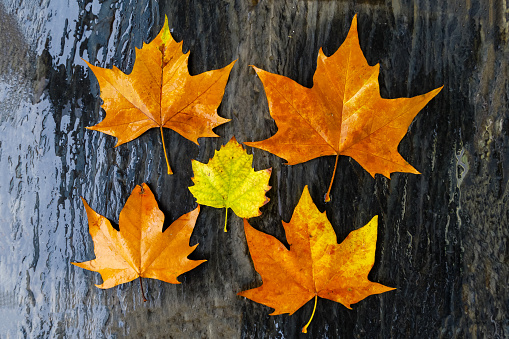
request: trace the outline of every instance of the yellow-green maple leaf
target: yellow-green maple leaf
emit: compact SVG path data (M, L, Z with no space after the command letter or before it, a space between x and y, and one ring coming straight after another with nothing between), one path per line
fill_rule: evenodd
M236 215L242 218L249 218L261 215L259 208L270 200L264 194L271 188L268 184L272 169L254 171L252 164L252 155L246 153L242 146L233 138L218 151L217 150L207 165L192 159L192 164L194 175L192 179L195 185L188 188L199 204L219 208L226 208L225 226L224 228L226 233L227 214L230 207Z

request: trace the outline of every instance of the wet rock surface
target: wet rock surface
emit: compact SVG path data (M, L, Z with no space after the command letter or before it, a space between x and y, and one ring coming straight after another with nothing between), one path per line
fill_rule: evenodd
M271 309L235 295L240 291L262 284L250 259L240 219L230 214L228 234L222 231L224 211L203 206L190 244L200 244L190 258L209 261L182 276L179 286L145 278L147 302L143 303L137 281L102 291L93 285L102 282L99 274L74 267L69 262L90 260L95 256L80 195L96 210L114 223L134 186L146 182L152 189L169 223L196 206L187 186L192 185L191 158L205 162L234 135L239 142L265 139L278 130L269 113L263 86L248 64L289 77L310 87L320 46L327 55L333 54L345 38L353 15L358 13L360 43L369 64L380 63L380 87L383 98L414 96L443 85L445 89L416 116L398 150L421 174L394 173L390 179L371 176L350 158L340 157L330 204L322 202L334 167L334 157L325 157L294 166L284 166L281 159L253 148L255 170L272 167L270 199L261 216L250 220L253 226L286 242L280 219L288 222L305 184L319 209L326 212L340 240L379 214L379 229L376 262L368 278L398 290L362 300L351 309L321 298L307 338L451 338L478 337L501 338L509 337L509 155L508 10L502 2L478 0L464 1L302 1L243 0L229 1L50 1L44 2L1 0L0 5L0 243L0 331L5 337L170 338L296 338L312 312L313 300L292 315L269 316ZM220 138L201 138L199 147L170 130L164 131L174 175L168 176L157 129L114 149L114 138L85 128L103 119L97 81L80 58L102 67L116 66L129 73L135 60L135 49L150 41L161 28L167 14L173 36L191 51L189 66L191 75L222 67L236 59L218 114L233 121L215 129Z

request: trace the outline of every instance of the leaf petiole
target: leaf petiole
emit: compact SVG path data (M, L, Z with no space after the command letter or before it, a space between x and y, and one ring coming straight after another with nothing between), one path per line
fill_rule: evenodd
M145 302L147 301L147 300L144 293L143 285L141 276L139 276L140 287L144 303Z
M307 333L307 328L310 324L314 316L316 310L317 302L317 295L315 295L315 299L314 308L311 316L308 322L302 329L302 333Z
M161 137L163 148L163 149L165 156L167 168L167 174L169 175L173 174L173 173L170 167L168 158L165 146L163 131L163 127L161 125L160 127Z
M228 211L228 207L226 207L225 220L224 228L224 232L227 232L227 223Z
M331 181L327 192L325 196L325 202L330 202L330 193L335 176L336 171L338 162L338 159L339 155L336 155L335 166L334 165L333 175L331 179Z

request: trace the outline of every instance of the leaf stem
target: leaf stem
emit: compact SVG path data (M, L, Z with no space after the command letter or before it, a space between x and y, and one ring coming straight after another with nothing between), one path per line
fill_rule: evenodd
M307 328L310 324L314 316L316 310L317 302L317 295L315 295L315 299L314 308L311 316L308 322L302 329L302 333L307 333Z
M226 207L225 220L224 228L224 232L227 232L227 223L228 211L228 207Z
M144 303L145 302L147 301L147 300L144 293L143 285L141 276L139 276L140 287Z
M327 192L325 196L325 202L330 202L330 193L334 179L337 167L338 161L338 159L339 155L336 155L335 166L334 165L333 175Z
M165 145L163 133L163 128L164 127L160 126L161 137L163 148L163 149L165 156L167 168L167 174L169 175L173 174L173 173L170 167L168 158Z

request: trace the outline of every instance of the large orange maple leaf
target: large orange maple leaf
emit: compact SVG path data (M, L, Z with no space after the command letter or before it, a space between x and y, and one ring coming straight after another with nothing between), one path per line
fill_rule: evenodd
M179 284L177 277L201 264L207 260L192 260L186 259L198 245L189 246L189 241L199 213L199 206L194 210L180 217L175 221L163 232L164 213L159 209L153 194L145 183L133 190L119 216L119 231L114 229L108 219L95 212L83 199L89 222L89 229L94 245L95 259L90 261L72 264L88 270L99 272L103 280L103 284L95 286L105 289L140 278L149 278L161 280L173 284Z
M312 318L317 305L317 297L329 299L342 304L350 309L351 305L371 295L385 292L395 289L368 280L368 275L374 264L376 247L378 217L376 216L365 226L350 233L342 243L338 245L336 235L324 212L320 213L313 201L306 186L289 223L283 223L287 240L290 246L290 251L274 237L256 230L244 219L245 232L252 259L256 270L261 276L263 283L260 287L241 292L240 295L275 309L271 316L286 313L292 314L314 297L315 303ZM304 334L312 319L303 328Z
M352 157L373 176L377 173L389 177L391 172L401 172L420 173L401 157L397 150L398 145L416 114L442 89L438 88L425 94L410 98L385 99L380 96L378 79L379 65L369 66L360 48L357 29L357 19L354 17L346 40L332 56L326 57L321 48L318 55L316 71L313 78L313 88L307 88L286 77L267 72L253 66L262 81L269 104L270 113L278 127L277 133L269 139L256 142L245 142L244 144L265 150L287 160L289 166L323 156L336 155L336 163L326 199L328 202L339 154Z
M168 174L172 174L164 146L163 127L171 129L197 144L200 137L218 137L211 129L230 120L217 116L217 108L221 102L230 71L236 61L221 69L209 71L193 76L189 75L188 66L189 53L182 54L182 42L178 43L174 41L171 35L166 17L164 27L153 41L136 50L136 60L132 71L128 76L117 68L109 69L94 66L87 62L99 82L103 107L106 112L106 118L97 125L87 128L99 131L118 138L117 147L138 137L149 129L154 128L160 129L167 166Z

